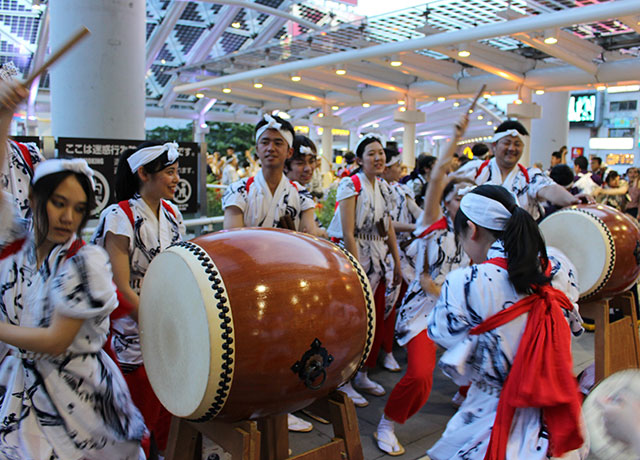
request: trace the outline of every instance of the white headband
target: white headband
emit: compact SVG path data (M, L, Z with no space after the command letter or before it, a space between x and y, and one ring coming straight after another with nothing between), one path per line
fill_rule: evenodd
M385 167L389 167L396 163L400 162L402 158L402 154L398 152L396 155L392 156L389 162L385 163Z
M299 153L302 155L309 155L316 156L316 155L311 148L307 146L301 145L299 148Z
M95 183L93 178L94 174L92 170L84 159L51 159L42 162L37 165L32 180L32 184L36 184L38 180L48 175L49 175L64 171L71 171L77 173L83 174L89 178L93 190L95 190Z
M502 231L505 227L512 215L500 202L476 193L467 193L462 199L460 203L460 210L473 222L481 227L493 230Z
M127 159L130 169L134 173L142 166L146 165L160 156L165 152L167 152L168 160L168 165L174 162L179 158L178 145L176 142L169 142L162 145L148 147L138 150Z
M361 144L366 140L370 138L374 138L380 141L381 143L381 137L378 135L374 133L368 133L361 138L356 146L356 150L355 148L356 152Z
M454 185L452 189L444 198L445 203L450 201L456 196L463 197L477 187L474 185L470 185L465 182L461 182ZM462 187L463 185L467 185L466 187Z
M256 133L256 143L258 142L261 136L266 130L271 129L278 131L281 135L288 143L290 148L293 144L293 136L291 132L285 129L282 129L281 123L277 122L272 116L268 114L264 114L263 118L267 123L259 128Z
M527 136L522 134L515 129L511 129L506 131L495 133L491 141L493 143L497 142L501 139L508 136L512 136L517 137L523 142L524 142L524 138L529 136Z

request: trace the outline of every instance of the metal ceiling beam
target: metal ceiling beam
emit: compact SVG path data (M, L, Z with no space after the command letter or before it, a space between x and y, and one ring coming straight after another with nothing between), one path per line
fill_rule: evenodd
M150 69L161 50L185 9L188 4L180 2L172 2L169 10L162 19L160 26L155 28L155 29L147 44L146 57L146 70Z
M636 0L617 0L619 1L586 6L494 24L490 24L467 29L445 32L410 40L382 44L363 49L354 50L262 68L175 87L175 92L194 92L211 85L229 84L238 81L256 78L263 78L281 73L289 73L321 66L329 66L341 63L421 49L449 46L459 43L470 42L518 33L592 22L619 17L640 14L640 3Z
M230 5L238 6L244 8L256 10L268 14L281 17L299 24L313 30L320 30L323 28L313 23L290 13L261 4L242 0L198 0L206 3L210 3ZM192 1L190 0L176 0L183 2Z
M410 64L403 61L403 65L396 68L397 71L409 76L414 76L426 80L435 81L453 87L456 85L456 80L452 77L428 70ZM370 61L382 64L385 62L379 58L375 58Z
M31 62L29 74L30 73L39 68L43 65L46 55L47 47L49 40L49 28L50 24L49 9L47 7L40 19L37 41L37 46ZM29 96L27 104L27 116L35 116L35 104L39 89L39 85L41 80L41 76L37 76L33 81L29 90Z
M360 92L356 89L343 85L337 85L331 82L317 78L311 77L306 74L301 76L301 82L291 82L290 78L286 76L275 76L265 82L264 84L268 86L269 81L275 80L280 82L290 88L299 89L302 91L307 91L315 89L319 89L347 95L354 97L360 97ZM314 85L310 89L309 85Z
M559 59L578 68L583 70L591 75L595 75L597 71L597 65L593 62L585 59L561 46L560 41L556 44L552 45L545 44L542 38L535 38L528 34L515 34L514 37L523 43L529 46Z

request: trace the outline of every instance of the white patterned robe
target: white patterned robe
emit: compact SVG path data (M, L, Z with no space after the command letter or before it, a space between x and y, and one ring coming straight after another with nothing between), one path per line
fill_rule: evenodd
M508 271L493 264L485 263L453 271L446 277L440 297L428 318L428 335L436 343L446 349L439 362L441 369L458 384L471 384L467 397L457 412L449 422L440 440L427 452L433 460L483 460L487 449L502 387L511 368L528 316L524 314L504 325L479 335L469 335L471 329L493 315L522 299L525 295L517 293L508 279ZM541 421L541 411L536 408L522 408L516 410L507 447L507 460L525 459L530 460L547 459L548 435ZM582 333L581 320L576 303L579 296L575 269L569 260L557 250L548 248L552 279L552 286L564 292L574 305L574 311L564 312L574 336ZM488 251L487 258L506 257L501 241L496 241ZM565 458L582 458L581 454L575 452L566 454Z
M134 219L133 226L122 208L117 204L112 205L102 211L98 225L92 237L90 242L104 247L107 232L127 237L129 241L130 283L131 288L139 295L141 290L143 279L149 265L153 258L173 244L182 241L185 229L181 213L176 206L167 201L163 201L175 211L170 213L161 203L159 213L159 220L140 195L128 200ZM113 334L112 346L118 360L124 372L130 372L143 363L139 337L138 323L128 315L117 319L113 323Z
M132 459L145 458L139 446L145 429L141 415L132 403L127 386L117 366L102 349L109 330L109 314L118 306L107 254L103 249L93 245L84 246L72 257L67 259L66 254L76 237L63 244L55 246L39 269L36 264L35 245L24 220L18 218L11 208L12 199L4 194L0 212L0 252L11 243L27 237L17 252L0 259L0 321L25 327L46 327L50 325L54 312L85 321L66 352L58 356L29 352L12 347L0 367L0 460L29 460Z
M408 288L397 314L395 330L395 336L399 345L404 346L413 338L427 328L427 318L436 302L437 298L423 290L420 284L420 278L424 270L438 286L442 286L447 274L458 268L469 266L469 258L456 238L451 220L443 216L446 222L446 228L433 230L422 238L418 238L411 244L417 246L416 267L415 276ZM419 235L427 229L418 227L414 232Z
M246 185L249 178L244 178L228 186L222 198L223 210L233 205L243 212L245 227L259 227L274 228L278 227L280 218L287 214L294 222L296 230L300 230L300 216L305 211L316 207L312 196L305 188L294 184L283 174L279 184L274 194L272 194L262 174L262 169L255 176L249 188L249 194L246 190Z
M474 160L467 163L454 173L454 177L464 177L473 180L477 185L490 184L503 186L513 194L516 198L520 207L528 211L535 220L539 220L542 215L541 207L538 200L537 195L540 190L545 187L554 184L553 180L547 176L539 169L534 167L527 169L527 173L529 177L529 182L520 167L516 165L503 182L501 173L495 158L492 158L486 166L482 169L478 176L478 171L483 163L483 160Z
M30 183L33 176L33 171L26 161L16 142L9 140L7 144L7 158L0 172L0 189L4 190L13 196L20 211L21 216L30 220L32 213L28 199ZM35 144L32 143L22 144L26 146L30 154L33 170L44 159Z
M358 173L361 185L360 193L358 195L352 177L346 177L340 180L335 201L339 202L356 195L354 236L358 245L359 261L367 275L374 293L379 281L385 276L386 268L385 259L388 252L388 247L386 242L379 234L376 222L383 220L387 232L389 228L389 217L395 206L395 200L388 183L380 179L375 180L373 184L369 182L364 173ZM343 235L339 209L337 209L328 229L328 236L341 239Z

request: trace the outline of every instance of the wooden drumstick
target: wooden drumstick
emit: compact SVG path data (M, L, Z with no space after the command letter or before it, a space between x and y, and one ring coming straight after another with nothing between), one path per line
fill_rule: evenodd
M470 107L468 110L471 111L474 109L477 102L479 98L485 90L486 86L486 84L483 84L481 88L474 98Z
M57 51L52 55L38 68L29 76L23 84L25 87L29 88L35 79L41 75L47 68L51 66L61 57L65 54L79 42L88 35L91 33L84 25L82 28Z

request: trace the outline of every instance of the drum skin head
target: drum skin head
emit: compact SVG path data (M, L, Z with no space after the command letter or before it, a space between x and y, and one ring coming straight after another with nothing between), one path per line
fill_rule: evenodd
M142 286L139 314L143 357L150 383L159 400L173 414L199 423L214 419L228 422L258 418L298 410L327 394L352 377L366 359L372 346L375 321L373 295L364 270L350 254L332 243L306 234L286 230L245 228L209 234L171 247L154 258L149 267ZM299 369L318 369L309 362L325 357L322 369L311 378L302 376Z
M633 460L639 458L632 448L623 442L615 439L609 434L605 426L603 416L603 401L609 398L613 398L622 391L628 392L636 398L640 398L640 369L628 369L614 374L602 381L592 390L583 403L583 412L590 439L590 454L602 460Z
M596 292L609 280L615 264L615 249L612 235L606 225L598 217L579 209L565 209L554 213L543 220L539 226L547 245L558 249L566 255L576 268L581 299L588 297Z

